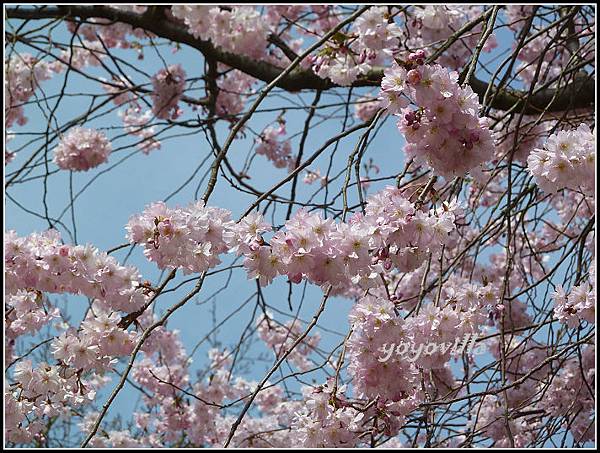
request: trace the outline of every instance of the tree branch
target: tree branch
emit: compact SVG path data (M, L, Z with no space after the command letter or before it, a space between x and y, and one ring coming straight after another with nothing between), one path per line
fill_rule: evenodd
M157 11L150 8L147 13L141 14L118 10L105 6L90 6L72 5L70 6L44 6L28 8L16 7L5 8L7 18L31 20L58 18L69 20L84 20L92 18L100 18L128 24L135 28L141 28L157 36L190 46L198 50L206 57L220 62L270 84L280 75L283 69L266 62L224 51L207 41L196 38L186 31L182 25L169 20L165 16L161 19L157 18ZM567 85L556 89L548 88L530 97L526 104L527 92L508 89L497 90L492 88L492 92L498 91L492 106L495 109L532 114L544 111L551 112L592 107L595 99L595 81L593 75L583 75ZM303 90L328 90L339 86L327 79L322 79L309 70L295 69L277 82L276 86L291 92ZM352 86L378 86L383 76L383 68L376 68L356 80ZM476 78L472 78L469 83L482 100L489 84Z

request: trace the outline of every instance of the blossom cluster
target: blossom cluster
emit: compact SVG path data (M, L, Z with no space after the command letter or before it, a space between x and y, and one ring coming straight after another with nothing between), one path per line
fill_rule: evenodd
M297 433L300 446L307 448L345 447L349 448L356 447L360 442L359 434L364 430L361 425L365 418L365 414L345 403L334 391L333 381L317 388L303 387L303 394L305 401L304 407L295 415L292 426ZM345 387L337 389L340 393L344 393Z
M252 86L258 81L256 79L240 71L228 68L224 65L219 64L219 69L226 73L216 81L219 88L216 101L216 113L220 116L233 122L237 121L233 116L241 113L244 109L245 101L251 93Z
M404 328L402 320L397 317L394 304L389 300L366 296L358 301L352 309L349 318L353 328L352 335L348 342L349 367L348 372L352 376L354 385L358 394L368 398L379 396L384 400L396 403L391 410L398 416L405 415L414 409L422 398L420 385L418 385L418 370L412 363L394 356L384 363L378 360L381 355L384 344L393 344L404 338L407 333Z
M260 10L250 6L235 6L231 7L190 5L180 6L171 6L168 17L184 24L191 36L210 42L223 50L261 60L276 66L285 66L291 61L289 55L276 46L270 46L269 34L273 33L286 42L289 49L296 54L300 53L303 40L293 34L288 24L306 15L311 18L306 28L301 27L296 31L301 35L306 34L312 36L321 34L329 30L340 21L335 7L330 6L312 5L308 7L302 5L288 6L263 6ZM305 60L304 64L311 65Z
M256 154L265 156L277 168L287 168L291 171L295 167L296 160L291 153L291 144L289 140L280 141L280 137L285 136L286 132L284 121L280 121L278 127L267 126L256 140L258 144L256 148Z
M54 161L62 170L82 171L86 171L99 165L107 161L112 149L111 144L105 134L94 129L87 129L79 127L74 127L66 134L61 139L59 145L55 148L54 155Z
M161 436L165 436L168 442L175 441L176 433L192 427L193 419L191 408L179 404L173 391L174 385L180 388L186 388L190 387L189 365L190 361L183 347L178 331L167 329L163 325L154 331L142 348L143 356L134 366L132 373L132 378L138 385L146 390L143 401L148 412L140 411L133 414L136 425L147 432L156 429ZM157 317L145 312L138 322L145 328L156 321ZM97 438L96 442L97 446L115 445L110 435L108 439ZM157 413L158 417L150 417L150 411ZM129 436L123 436L127 441L131 441ZM209 397L204 401L213 401ZM157 438L156 447L160 445ZM149 435L147 440L153 441Z
M347 35L342 33L335 36L322 51L310 58L313 71L321 77L331 79L334 83L345 86L352 84L361 75L366 74L374 67L383 65L394 56L400 44L409 49L421 49L425 47L434 47L450 38L453 32L459 29L470 20L478 17L481 13L481 7L457 5L428 5L416 10L412 19L406 21L406 28L400 27L390 16L387 7L372 7L361 15L352 25ZM440 63L453 69L458 69L466 63L481 36L482 24L477 24L470 33L462 38L460 42L450 46L440 57ZM493 33L484 44L483 51L489 52L497 45Z
M537 148L531 153L527 159L529 171L535 178L537 184L545 191L552 193L563 188L568 188L581 191L587 194L593 194L595 177L596 145L595 135L590 129L588 125L583 123L576 130L564 130L550 136L544 144L543 149Z
M248 56L254 58L260 58L264 55L267 45L267 39L269 31L269 23L253 6L237 6L230 8L221 8L217 6L206 6L176 5L171 7L171 13L173 17L182 21L193 36L211 42L227 51Z
M76 370L69 369L65 372L65 367L60 364L53 365L43 362L34 365L30 359L24 359L16 364L11 385L7 384L4 401L6 414L5 423L5 431L8 442L27 443L42 439L38 436L43 433L50 418L63 417L69 416L71 408L80 408L84 405L88 405L95 399L98 388L105 383L105 378L99 375L91 375L87 378L83 378Z
M595 260L590 267L589 272L589 281L585 281L571 289L567 295L566 291L559 285L553 295L554 303L554 314L557 319L571 327L577 327L581 321L586 321L590 323L595 323L596 287L595 276L596 278Z
M102 305L117 310L128 312L134 311L144 304L146 297L140 287L140 275L134 267L120 265L114 258L90 245L65 245L61 243L60 236L56 230L49 230L40 234L34 233L26 237L20 237L13 231L5 232L5 277L6 291L10 294L16 294L20 290L30 288L49 293L63 293L80 294L99 301Z
M297 54L301 52L302 38L293 35L292 31L287 24L289 20L295 20L307 9L303 6L264 6L259 10L251 6L235 6L231 7L190 5L171 6L169 17L184 25L192 36L210 42L223 50L266 62L275 66L284 67L291 62L289 55L277 46L270 46L269 34L273 33L277 35L279 39L285 42L289 50ZM311 9L322 9L318 19L314 19L316 25L327 23L329 7L320 7L316 6ZM309 30L300 29L299 34L312 34ZM278 31L280 23L285 25ZM231 95L237 91L230 90Z
M328 283L340 289L352 283L369 286L378 286L379 274L395 267L404 271L415 270L425 259L428 252L439 249L454 228L454 208L447 204L441 212L421 210L403 196L402 191L391 186L367 199L365 215L356 215L347 223L336 223L331 219L323 219L320 214L299 210L285 225L285 229L275 233L267 244L262 234L272 230L259 213L251 213L235 225L230 219L230 211L206 206L201 202L182 208L171 209L161 202L148 206L143 213L132 217L127 226L129 241L144 244L144 254L161 268L183 268L187 272L202 272L220 263L219 255L231 251L245 257L244 264L251 278L257 278L262 286L269 284L277 275L286 275L293 283L299 283L303 278L320 285Z
M451 358L451 348L459 341L478 333L487 320L486 309L476 299L473 303L449 304L440 308L431 303L424 306L415 314L405 319L397 314L398 309L391 301L370 296L364 296L353 308L350 315L350 320L353 326L352 335L348 343L348 352L350 359L349 372L353 378L353 384L358 392L368 398L379 397L392 403L391 407L398 417L405 415L417 406L423 396L420 382L419 369L437 370L439 377L446 374L445 365ZM416 351L424 349L424 354L418 354L418 361L406 360L396 354L387 354L387 360L380 360L390 346L400 343L411 344ZM429 352L429 346L439 344L446 345ZM446 386L451 387L451 382L446 381Z
M80 24L70 21L66 22L68 30L73 33L78 32L87 42L100 43L103 47L110 48L114 48L129 49L136 46L129 39L129 35L133 35L135 38L142 39L155 36L142 28L134 28L126 23L113 21L108 19L91 17L87 20L85 24ZM147 6L121 5L114 5L109 7L122 11L138 14L142 14L147 11Z
M360 75L365 74L376 65L380 65L392 56L392 50L398 47L399 39L402 34L399 26L394 22L388 21L387 7L371 7L368 11L364 12L353 24L348 34L339 33L330 40L325 48L316 55L312 55L308 60L312 65L312 69L319 77L328 78L333 82L339 85L346 86L351 85Z
M228 250L224 235L231 223L229 211L223 209L211 207L205 207L203 202L193 203L184 208L168 208L164 202L158 202L150 205L140 214L131 217L126 227L128 239L133 243L143 244L145 256L150 260L156 262L159 268L183 268L185 273L202 272L220 263L219 255Z
M137 337L136 333L126 331L119 325L121 318L117 311L132 312L139 309L146 301L149 293L140 288L140 277L135 268L122 266L113 258L91 246L76 246L63 244L57 231L49 230L41 234L32 234L26 237L19 237L11 230L5 234L5 285L6 358L15 369L7 382L5 397L5 408L8 412L6 434L10 442L25 443L43 440L43 431L49 419L59 416L66 417L83 405L88 405L96 398L96 391L109 379L103 374L112 369L117 357L129 354ZM42 327L48 327L48 331L59 331L50 342L49 356L55 359L56 363L34 362L25 356L16 356L14 346L19 336L39 334ZM45 293L84 295L90 299L90 306L79 328L70 327L61 314L59 309L51 304ZM89 373L96 369L100 374Z
M438 174L448 177L464 175L468 171L491 159L494 152L494 141L486 119L478 117L480 106L477 96L469 86L461 87L458 83L458 74L439 65L424 64L425 52L421 50L409 55L406 61L393 63L391 67L386 69L381 84L381 98L389 112L399 116L398 129L404 135L407 142L404 149L407 155L430 166ZM408 98L416 105L416 110L408 107Z
M5 166L9 164L9 163L13 161L16 153L13 151L11 151L7 148L5 148L5 154L4 156Z
M153 106L152 111L157 118L162 119L175 119L181 115L181 110L178 106L178 102L182 95L185 87L186 74L180 65L172 65L167 68L162 69L155 74L152 78L153 93L152 94Z
M403 195L401 190L391 186L368 198L364 215L357 214L348 222L335 223L332 219L324 219L320 214L299 210L285 225L285 229L276 232L267 244L257 231L266 231L261 214L253 214L249 222L241 223L236 226L236 236L243 247L237 246L237 253L246 257L244 264L249 271L249 277L257 277L262 285L268 284L278 275L286 275L291 282L298 283L304 278L318 285L331 284L337 291L356 284L366 288L380 285L380 274L395 267L403 271L415 269L425 260L428 253L439 249L454 228L454 207L448 207L439 213L434 211L426 212L418 208Z
M434 48L450 39L454 32L471 20L479 17L482 13L482 7L470 5L427 5L422 8L416 8L413 18L406 21L406 28L403 35L405 45L410 49L421 49L427 47ZM472 28L469 33L463 35L459 41L452 44L439 58L440 64L456 70L464 66L468 61L481 36L483 24L479 23ZM498 45L493 34L488 37L482 50L487 53Z
M270 5L266 7L266 15L269 22L273 24L277 24L281 20L289 20L293 21L298 19L306 10L306 5Z
M27 53L22 53L11 56L5 63L5 125L8 129L15 123L22 125L26 124L27 119L24 115L23 105L35 95L35 90L39 87L40 83L51 78L53 72L54 66Z
M40 331L43 326L47 325L54 319L59 318L59 310L51 305L42 292L30 289L20 289L5 296L5 327L4 331L5 337L5 358L8 364L14 359L14 348L17 338L27 334L32 335Z
M54 358L64 365L80 372L90 370L110 370L116 361L113 358L130 354L133 349L138 334L132 332L128 332L118 325L122 318L118 314L106 309L99 304L95 304L93 313L89 312L81 324L79 332L66 331L51 342L51 350Z

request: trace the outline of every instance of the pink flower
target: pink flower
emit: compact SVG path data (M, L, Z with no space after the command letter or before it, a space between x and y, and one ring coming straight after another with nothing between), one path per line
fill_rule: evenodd
M75 127L68 132L61 140L54 153L54 162L62 169L76 171L86 171L99 165L107 161L112 149L110 142L106 136L102 133L93 129L84 129L79 127Z
M543 149L536 149L530 153L527 161L530 173L534 176L538 185L547 192L555 192L562 188L579 189L590 195L594 190L596 150L595 136L586 124L581 124L576 130L559 132L550 136L544 145Z
M178 103L184 91L186 74L180 65L172 65L165 69L162 69L152 77L153 93L152 92L153 106L152 111L157 118L164 119L175 119L180 116L181 112L178 106Z
M387 69L381 85L381 93L382 105L387 108L389 113L400 115L403 119L398 122L398 128L407 140L404 151L419 162L430 166L436 173L446 176L461 175L492 159L494 151L492 134L485 122L478 117L479 105L476 97L470 88L463 88L458 85L457 80L458 75L438 65L422 65L406 74L405 69L395 63ZM416 111L402 106L397 100L400 91L419 107ZM418 54L412 54L408 61L420 60ZM405 83L409 75L411 80Z

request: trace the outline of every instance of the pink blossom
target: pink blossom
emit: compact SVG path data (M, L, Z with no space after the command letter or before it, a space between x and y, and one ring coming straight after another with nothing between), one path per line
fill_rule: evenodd
M87 129L76 127L68 132L61 140L54 153L54 162L62 169L76 171L86 171L99 165L107 161L108 157L112 150L111 144L107 137L101 132L93 129Z
M153 105L153 112L156 117L162 119L175 119L180 116L181 112L178 106L178 102L182 95L185 87L185 72L180 65L172 65L165 69L162 69L152 77L153 93L152 92Z

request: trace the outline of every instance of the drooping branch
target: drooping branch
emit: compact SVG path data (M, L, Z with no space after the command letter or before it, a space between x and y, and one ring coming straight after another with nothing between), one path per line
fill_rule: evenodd
M29 8L16 7L6 8L6 14L8 18L31 20L62 18L66 20L83 20L98 18L125 23L135 28L140 28L157 36L182 44L188 45L198 50L207 58L218 61L267 83L271 82L279 76L283 69L267 62L224 51L215 46L211 42L196 38L181 25L166 19L162 8L152 6L144 15L102 6L88 6L72 5L70 6L44 6ZM576 77L573 82L559 88L546 88L529 97L526 103L527 92L507 88L499 90L494 99L492 108L532 114L543 112L552 112L592 107L595 99L595 79L592 75ZM328 90L339 86L327 79L322 79L310 70L296 69L279 80L276 86L291 92L303 90ZM356 87L379 86L384 71L379 67L360 77L352 84ZM478 94L481 101L490 84L473 77L469 82L474 92ZM491 88L492 93L498 90Z

